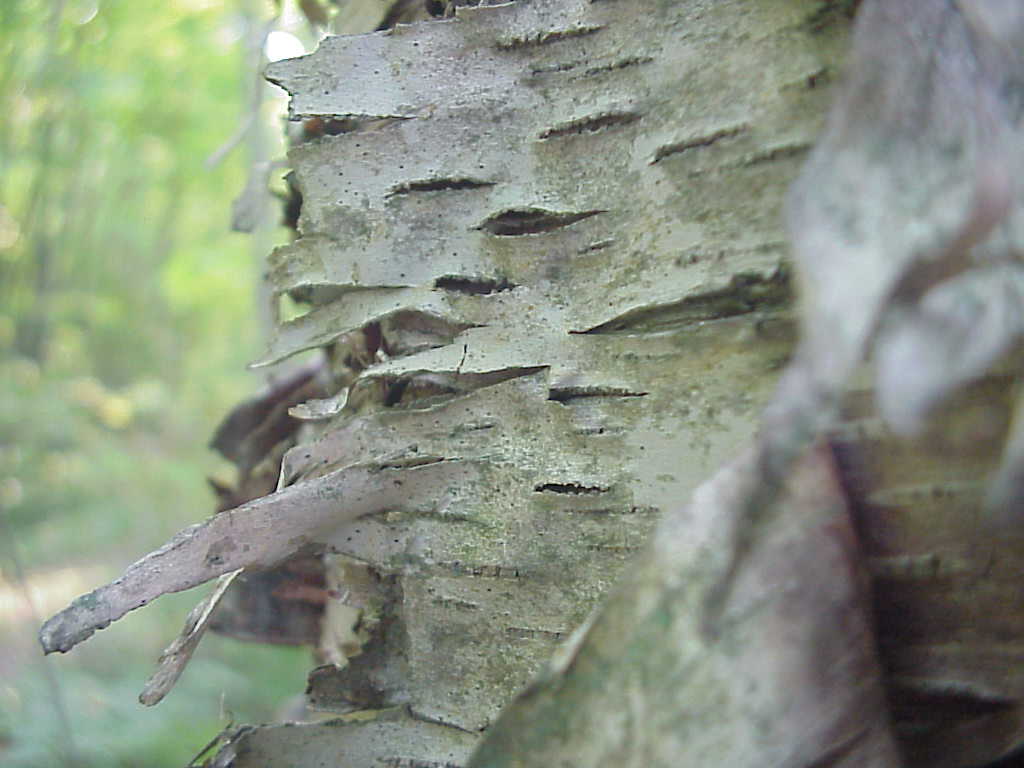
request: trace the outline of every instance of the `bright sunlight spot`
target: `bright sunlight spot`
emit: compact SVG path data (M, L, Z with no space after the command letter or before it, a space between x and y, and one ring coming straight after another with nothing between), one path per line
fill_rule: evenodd
M289 32L274 30L268 34L265 46L265 54L268 60L273 62L288 58L300 57L306 53L305 48L299 38Z

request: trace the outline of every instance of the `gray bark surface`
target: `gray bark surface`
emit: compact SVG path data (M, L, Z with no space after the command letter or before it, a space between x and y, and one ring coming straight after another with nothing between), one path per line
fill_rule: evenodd
M747 452L698 489L689 506L668 512L645 554L620 581L575 647L566 649L500 717L469 764L475 768L507 768L513 766L771 766L779 768L897 766L901 761L890 729L871 625L866 575L829 449L822 445L804 459L790 478L789 488L739 573L717 636L707 637L700 619L708 591L729 548L729 525L743 524L741 500L753 471L753 452Z

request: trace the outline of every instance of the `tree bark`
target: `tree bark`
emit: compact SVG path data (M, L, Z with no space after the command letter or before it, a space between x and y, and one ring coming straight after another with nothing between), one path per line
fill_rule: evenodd
M300 146L290 156L303 199L299 239L275 252L270 275L275 288L312 297L310 313L282 327L263 363L324 344L343 344L357 331L379 323L388 355L364 370L342 397L319 407L321 438L285 457L283 483L299 482L366 456L439 456L472 468L440 509L365 518L331 538L332 549L370 565L381 577L379 634L342 670L320 669L311 677L311 698L323 707L409 705L411 716L473 732L483 729L588 613L643 545L656 519L685 502L694 488L746 443L794 340L780 203L819 126L845 36L846 17L817 3L533 3L460 9L457 18L368 36L329 38L312 57L272 65L267 76L290 91L292 118L355 116L366 128ZM445 760L422 743L416 760ZM382 410L398 382L406 387L399 401Z
M192 529L44 626L44 646L61 650L151 597L243 568L262 568L310 544L328 551L327 664L310 676L310 704L347 715L330 725L246 728L232 734L212 765L315 764L329 755L353 765L583 765L972 766L996 759L1024 740L1021 683L1004 672L1021 654L1021 613L987 614L1011 603L1020 552L1011 535L997 540L978 514L985 481L1007 436L1014 358L990 365L1018 336L1011 322L947 378L932 376L927 403L989 370L911 440L884 429L861 361L878 338L884 408L899 425L923 418L924 405L893 406L893 353L940 342L904 321L927 308L961 330L940 291L967 292L929 275L932 262L978 277L967 254L996 227L995 244L1015 243L1017 228L996 216L1009 195L978 137L1004 138L997 108L1017 70L993 65L1018 29L982 0L937 9L922 0L866 3L849 83L835 89L855 3L790 0L703 2L522 0L457 9L455 17L366 35L327 38L313 55L271 65L267 76L291 93L291 118L333 121L345 130L295 147L289 156L303 201L297 240L271 255L272 290L309 302L309 312L280 326L261 364L325 347L331 396L291 409L308 423L308 439L284 455L278 490ZM789 214L806 311L799 348L782 200L805 162ZM976 85L997 117L978 131L971 115L935 125L929 108L948 116ZM923 102L905 110L878 48L914 40L897 83ZM839 97L821 144L807 157L833 96ZM948 170L954 195L928 183ZM997 306L1020 319L1011 290ZM870 179L871 200L857 198L858 179ZM893 135L904 156L886 154ZM947 63L957 83L943 90Z

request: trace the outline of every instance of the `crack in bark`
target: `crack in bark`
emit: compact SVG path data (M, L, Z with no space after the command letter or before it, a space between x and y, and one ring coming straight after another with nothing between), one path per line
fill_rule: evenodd
M592 398L613 397L622 398L645 397L648 392L634 391L619 387L583 386L571 386L569 387L552 387L549 391L548 400L559 402L564 404L574 400Z
M454 275L447 275L435 279L434 288L473 295L485 295L512 290L518 286L503 278L479 278Z
M609 63L589 68L582 75L582 77L588 77L612 72L654 62L654 57L648 56L632 56Z
M517 236L546 233L563 228L590 217L607 212L599 209L574 212L560 212L537 208L522 208L520 209L510 209L494 214L481 223L477 228L496 236Z
M634 111L625 110L599 113L587 116L563 123L557 124L546 129L539 134L538 138L543 140L594 133L606 129L630 124L641 119L642 115Z
M768 276L752 273L735 274L726 287L687 297L678 301L635 309L586 330L570 332L580 334L653 333L729 317L767 310L777 310L789 305L791 301L791 287L788 271L783 265Z
M581 495L584 494L598 494L607 492L610 488L599 486L588 486L577 483L559 483L549 482L536 485L533 490L536 492L549 492L563 494Z
M540 32L530 35L508 37L495 43L498 50L509 50L540 45L545 45L569 39L592 35L604 29L604 25L594 25L590 26L581 26L565 29Z
M486 188L494 186L495 182L481 180L465 177L454 177L452 178L441 178L414 180L397 185L386 193L384 197L390 197L418 192L441 191L454 191Z
M681 141L662 145L655 152L653 158L648 162L651 166L670 156L686 152L693 149L708 147L724 139L735 137L744 133L749 130L749 126L745 124L721 129L712 133Z

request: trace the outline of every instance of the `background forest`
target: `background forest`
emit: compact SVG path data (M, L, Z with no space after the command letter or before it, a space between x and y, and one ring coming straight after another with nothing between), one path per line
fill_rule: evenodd
M232 201L243 189L253 164L280 155L282 99L258 77L273 4L256 0L170 0L156 5L125 0L6 0L0 4L0 369L0 752L4 766L179 766L230 720L263 721L303 686L307 655L303 650L248 646L241 655L237 642L210 636L174 695L154 710L137 705L136 696L160 651L179 629L194 596L178 595L109 629L103 640L62 657L43 659L35 638L40 619L92 585L113 578L137 555L214 510L206 476L228 475L228 465L205 447L214 427L233 404L259 388L261 378L244 370L263 342L255 293L261 257L285 232L266 228L254 236L231 232ZM246 674L253 664L262 669L259 679ZM290 22L303 34L298 14Z

